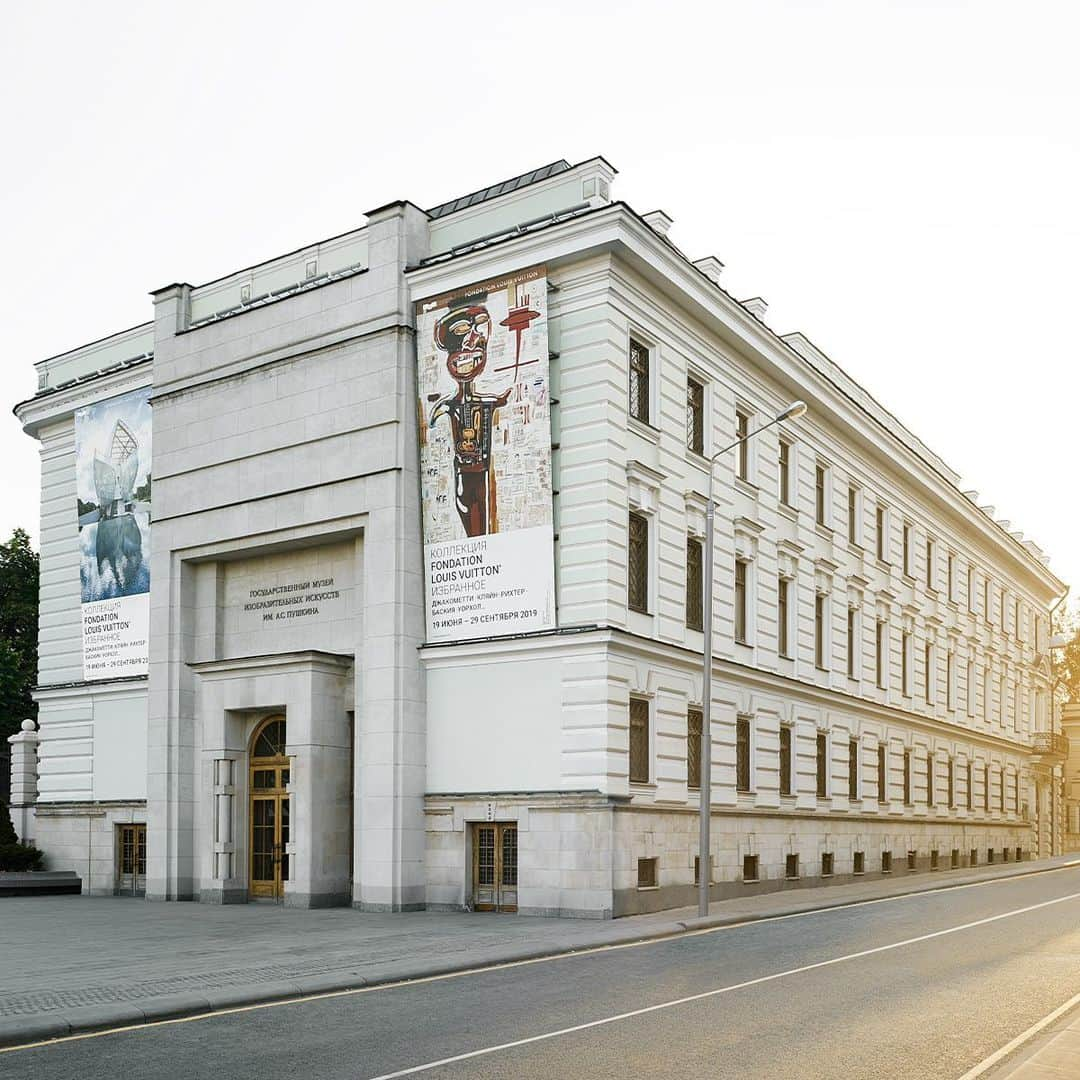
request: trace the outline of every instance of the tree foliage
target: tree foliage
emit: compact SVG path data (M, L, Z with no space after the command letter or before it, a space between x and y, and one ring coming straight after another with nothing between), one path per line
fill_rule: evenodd
M1080 613L1074 610L1055 617L1054 633L1064 635L1069 640L1064 648L1055 651L1055 671L1060 699L1069 702L1080 702Z
M30 695L36 681L37 663L39 556L31 547L29 537L25 531L16 528L8 542L0 544L0 739L6 744L7 737L17 732L23 719L36 718L37 708Z

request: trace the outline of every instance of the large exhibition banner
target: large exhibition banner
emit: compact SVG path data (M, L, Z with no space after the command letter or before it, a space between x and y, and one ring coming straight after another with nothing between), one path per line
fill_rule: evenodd
M421 484L428 640L443 641L547 629L555 625L546 268L535 267L416 303Z
M75 413L75 436L82 615L83 670L87 681L148 673L149 588L151 480L151 426L149 387L89 405Z

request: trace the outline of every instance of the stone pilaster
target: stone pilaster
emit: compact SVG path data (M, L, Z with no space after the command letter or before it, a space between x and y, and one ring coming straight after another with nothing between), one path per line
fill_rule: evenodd
M20 841L26 842L32 838L32 825L34 818L34 807L38 793L38 749L39 737L33 720L25 719L22 723L20 732L8 738L11 749L11 797L10 808L13 824Z

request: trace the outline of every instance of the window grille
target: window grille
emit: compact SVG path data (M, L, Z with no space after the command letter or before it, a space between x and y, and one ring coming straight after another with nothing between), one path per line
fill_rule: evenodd
M629 410L632 417L644 423L649 423L650 417L649 398L650 360L649 349L631 337L629 353Z
M750 748L750 725L749 718L739 717L737 721L737 770L736 779L738 792L749 792L751 788Z
M687 382L686 422L687 428L687 449L702 455L704 451L704 388L702 384L691 378Z
M690 709L687 714L687 784L690 789L700 789L701 767L701 749L703 718L702 710Z
M645 699L631 698L629 709L629 722L630 726L629 741L629 778L631 783L649 783L649 702Z
M686 546L687 571L686 588L686 622L688 629L703 631L703 544L698 540L688 536Z
M629 516L628 560L628 605L631 610L646 613L648 606L648 561L649 551L648 522L644 516L631 512Z

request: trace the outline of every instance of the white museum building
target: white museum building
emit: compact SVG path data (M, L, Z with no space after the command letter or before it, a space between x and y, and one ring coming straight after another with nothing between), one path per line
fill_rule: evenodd
M428 907L607 917L693 903L698 872L699 767L703 736L711 740L712 848L708 867L713 897L1047 855L1061 848L1061 743L1051 708L1050 611L1066 591L1038 547L977 501L948 466L802 334L773 331L762 299L735 300L725 289L720 260L687 255L668 238L671 218L614 200L615 169L599 157L572 166L563 160L425 211L404 200L368 212L364 226L196 287L182 282L153 291L150 321L37 364L38 392L15 409L26 432L40 442L42 469L39 719L11 741L15 827L95 896L131 891L155 900L250 901L391 911ZM703 543L709 460L724 446L764 425L797 398L809 408L718 457L713 583L705 584ZM702 733L703 594L713 589L712 730Z

